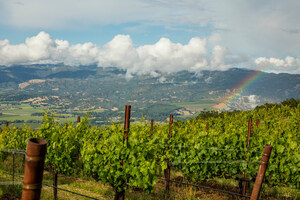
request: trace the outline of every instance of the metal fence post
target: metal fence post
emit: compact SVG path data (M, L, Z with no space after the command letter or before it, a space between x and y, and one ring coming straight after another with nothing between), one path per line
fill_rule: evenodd
M208 134L209 130L209 124L210 123L206 122L206 131Z
M40 195L42 186L43 173L44 169L44 165L45 157L47 149L47 141L41 138L31 138L28 140L27 151L25 157L25 167L23 184L22 195L22 200L33 200L40 199Z
M15 152L12 152L13 160L12 170L12 174L13 186L14 184L14 179L15 173L14 175L15 169Z
M170 170L171 164L169 159L168 158L167 165L167 169L165 169L165 180L166 178L165 186L165 190L169 192L170 188ZM173 119L173 115L170 115L169 124L169 140L171 140L172 136L172 129Z
M258 171L257 175L252 192L250 200L256 200L258 199L261 188L263 182L264 176L266 171L270 156L272 150L272 146L270 145L265 145L264 151L262 155L262 157Z
M128 135L130 127L130 119L131 105L126 105L125 108L125 116L124 127L124 131L123 144L124 144L126 140L128 143ZM120 192L116 191L115 192L115 200L125 200L125 190L124 190ZM124 160L122 160L122 165L124 168ZM124 179L124 183L126 184L125 181Z
M57 200L58 198L58 192L57 188L58 184L58 173L56 171L54 166L52 167L53 183L53 187L54 185L53 190L53 194L54 198L52 199Z
M150 133L150 137L152 137L153 131L153 124L154 122L152 118L151 120Z

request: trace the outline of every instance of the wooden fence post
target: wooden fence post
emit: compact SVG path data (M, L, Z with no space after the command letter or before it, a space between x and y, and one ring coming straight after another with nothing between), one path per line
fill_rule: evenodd
M23 184L22 195L22 200L33 200L40 199L40 195L42 186L43 173L44 169L44 165L45 157L47 149L47 141L43 139L39 138L29 138L28 143L27 150L25 158L25 167Z
M257 200L259 197L259 195L263 181L267 167L269 160L272 149L272 146L270 145L265 145L264 152L263 151L262 157L258 171L257 175L252 192L250 200Z
M165 169L165 178L166 180L165 185L165 189L168 193L170 189L170 170L171 164L169 159L168 158L167 165L167 169ZM172 136L172 129L173 119L173 115L170 115L169 124L169 140L171 140Z
M77 123L80 123L80 116L78 116L77 119Z
M7 120L6 122L6 126L8 127L9 126L9 122Z

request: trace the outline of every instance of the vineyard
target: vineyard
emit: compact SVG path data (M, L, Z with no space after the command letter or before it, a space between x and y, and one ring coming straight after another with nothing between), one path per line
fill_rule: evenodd
M255 179L263 150L266 143L273 146L264 182L270 186L280 185L300 189L300 136L299 132L300 104L296 108L285 105L262 108L251 111L235 112L224 112L215 116L200 117L183 122L178 120L173 123L151 123L146 120L137 123L125 124L125 135L122 123L114 123L109 126L90 126L88 116L83 117L79 123L70 123L61 124L57 118L53 117L54 114L45 113L42 125L36 130L26 126L22 129L12 126L3 126L0 132L0 149L12 149L25 150L28 138L37 137L48 140L45 165L50 166L56 174L62 174L70 176L81 174L112 186L117 196L123 195L128 188L139 188L148 193L152 193L155 185L168 169L180 171L186 180L193 182L204 182L215 177L229 178L247 175L247 179ZM5 159L4 154L0 153L2 163ZM248 130L250 130L250 137L248 137ZM251 118L252 123L248 125Z

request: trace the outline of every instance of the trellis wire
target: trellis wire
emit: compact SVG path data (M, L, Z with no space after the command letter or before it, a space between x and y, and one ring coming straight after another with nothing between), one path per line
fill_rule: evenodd
M16 174L12 174L12 173L2 170L1 170L3 173L13 176L21 178L24 178L21 176Z
M44 185L48 187L54 188L67 192L77 195L82 196L87 198L96 200L100 200L100 199L93 197L92 197L79 193L65 189L53 186L54 185L45 184L47 183L41 183ZM14 174L14 176L13 174L6 171L2 170L2 172L9 175L21 178L25 178L22 176L18 175Z
M184 182L174 180L170 180L163 178L159 178L157 179L162 180L176 183L192 186L205 189L216 191L229 194L232 195L243 197L250 198L250 196L242 195L238 193L226 191L225 190L221 190L214 188L209 187L207 186L203 186L195 184ZM265 200L263 199L258 199L261 200Z
M261 151L250 151L246 150L230 149L226 149L211 147L212 148L206 147L201 147L193 146L177 145L172 145L156 144L149 144L152 145L156 145L168 147L183 148L188 148L203 149L211 150L224 151L237 151L241 152L260 153L264 153Z
M228 164L233 163L250 163L248 162L255 163L259 163L262 161L249 160L251 161L241 160L235 160L231 161L208 161L192 162L181 162L183 161L177 162L172 163L174 162L171 163L174 165L183 163L186 164L194 164L209 163L215 164L230 163Z
M53 186L54 185L45 184L47 183L41 183L44 185L48 187L54 188L67 192L81 196L91 199L97 200L101 200L100 199L93 197L92 197L79 193L65 189Z
M0 151L4 152L8 152L20 154L24 154L25 156L25 150L21 150L9 149L0 149Z

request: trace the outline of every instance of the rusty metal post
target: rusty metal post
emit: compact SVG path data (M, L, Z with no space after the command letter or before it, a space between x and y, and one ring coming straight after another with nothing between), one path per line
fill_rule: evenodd
M80 116L78 116L77 119L77 123L80 123Z
M248 124L248 128L247 141L246 148L247 146L247 151L245 153L245 159L247 162L247 154L249 150L250 140L251 132L252 122L252 118L249 118ZM245 181L243 182L242 195L246 195L246 188L247 182ZM247 174L245 172L244 174L244 178L247 178ZM243 199L245 199L244 196Z
M172 135L172 129L173 119L173 115L170 115L169 124L169 139L171 139Z
M248 128L247 143L247 150L249 150L250 140L250 138L252 130L252 118L249 118L248 124Z
M125 140L128 140L128 134L130 126L130 117L131 105L126 105L125 108L125 114L124 129L124 135L123 142L125 142Z
M256 126L257 128L260 122L260 120L258 118L256 121Z
M209 124L210 123L206 122L206 131L208 134L209 130Z
M7 120L6 122L6 126L8 127L9 126L9 122Z
M263 181L267 167L269 160L272 149L272 146L270 145L265 145L264 151L262 155L262 157L258 171L257 175L253 188L250 200L257 200L259 197L259 195Z
M128 143L128 135L130 127L130 119L131 105L126 105L125 108L125 116L124 127L124 131L123 144L124 144L126 140ZM115 194L115 200L124 200L125 198L125 190L120 192L116 191ZM124 168L124 162L122 159L122 165ZM124 183L126 182L123 179Z
M23 184L22 195L22 200L33 200L40 199L40 195L42 186L43 173L44 169L44 165L45 157L47 149L47 141L41 138L31 138L28 140L27 151L25 157L25 167Z
M165 184L165 189L168 193L170 189L170 170L171 164L169 159L168 158L167 165L167 170L166 168L164 172L166 181ZM170 115L169 124L169 140L171 140L172 136L172 129L173 119L173 115Z
M12 174L13 186L14 184L14 178L15 174L14 176L15 168L15 152L12 152L13 160L12 170Z
M151 119L150 133L150 137L152 137L153 131L153 119Z
M55 169L55 167L52 167L53 177L53 187L54 185L53 190L54 200L55 200L59 199L57 197L58 192L57 187L58 183L57 185L58 181L58 175Z

